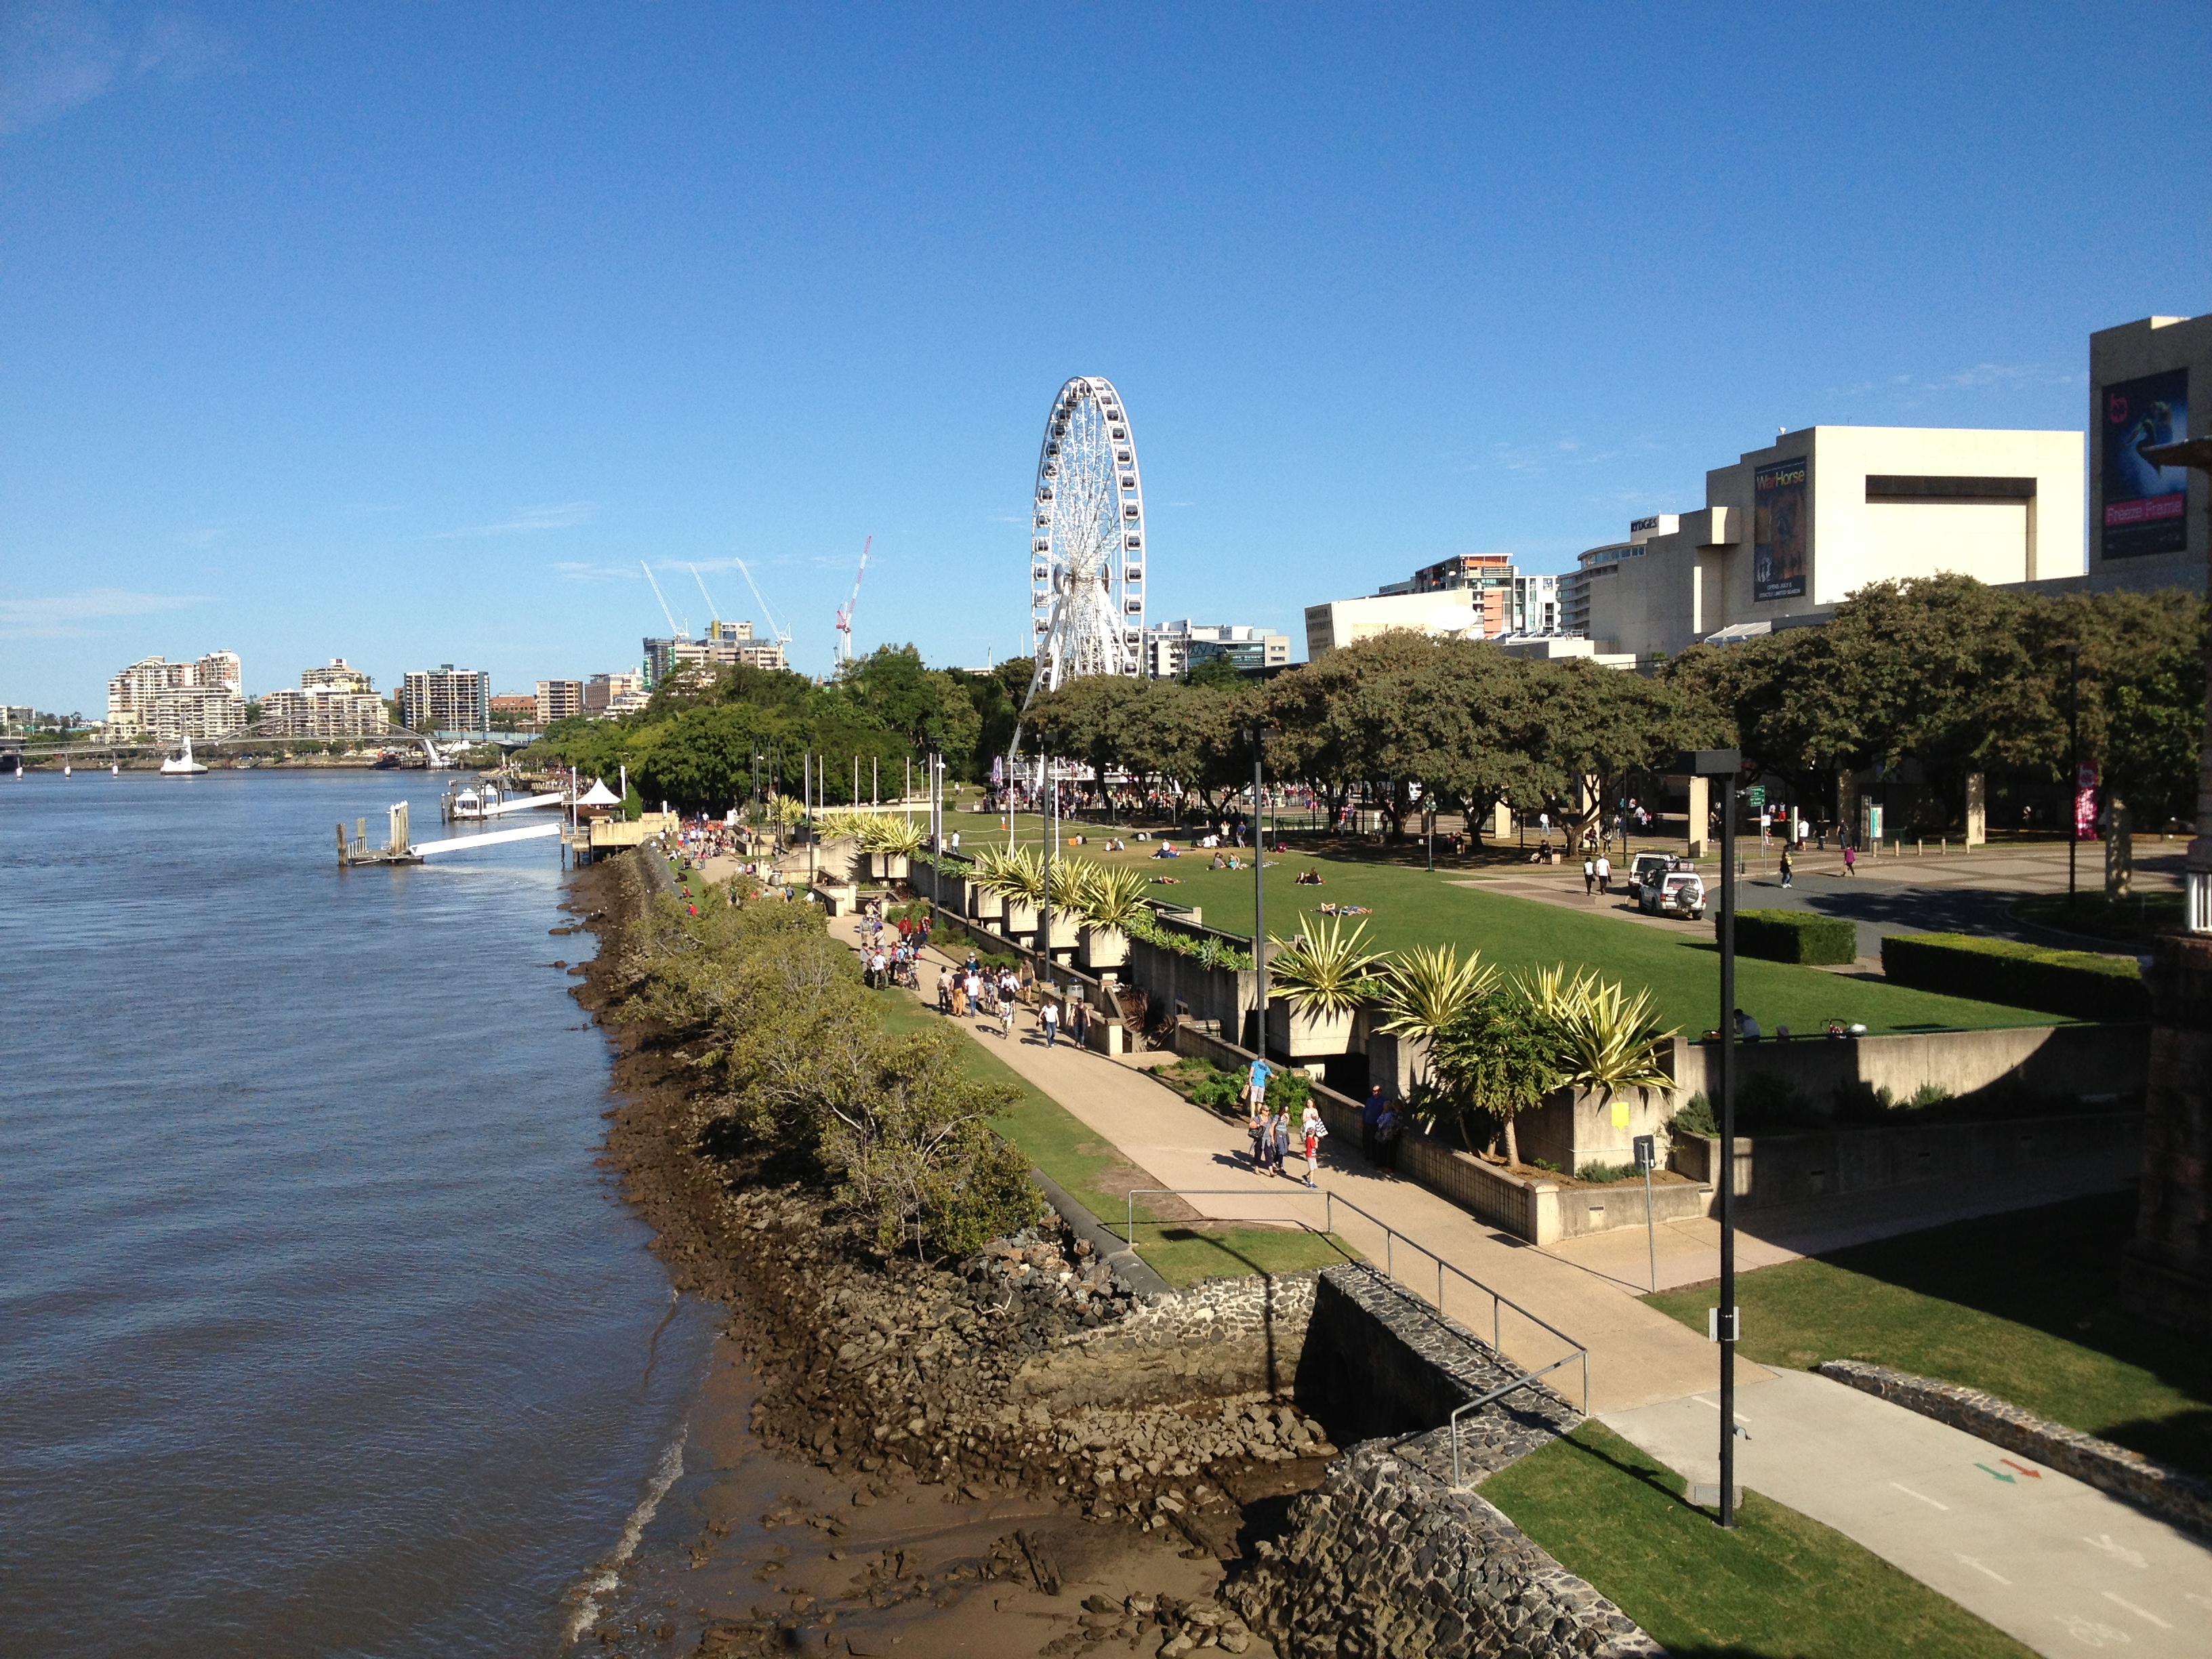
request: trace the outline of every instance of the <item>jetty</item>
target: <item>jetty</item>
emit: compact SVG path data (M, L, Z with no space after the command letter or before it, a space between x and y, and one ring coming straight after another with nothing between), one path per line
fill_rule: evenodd
M340 867L371 865L398 865L422 863L422 854L410 845L409 804L402 800L389 808L390 820L387 842L384 847L374 848L368 845L366 832L367 818L357 818L354 836L349 841L342 822L336 827Z

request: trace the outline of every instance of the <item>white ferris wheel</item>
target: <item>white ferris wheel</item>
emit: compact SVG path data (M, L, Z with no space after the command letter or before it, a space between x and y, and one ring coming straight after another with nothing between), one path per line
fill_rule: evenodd
M1142 673L1146 544L1140 471L1123 404L1110 381L1092 376L1072 379L1061 388L1051 408L1041 447L1035 489L1030 569L1036 668L1028 697L1085 675Z

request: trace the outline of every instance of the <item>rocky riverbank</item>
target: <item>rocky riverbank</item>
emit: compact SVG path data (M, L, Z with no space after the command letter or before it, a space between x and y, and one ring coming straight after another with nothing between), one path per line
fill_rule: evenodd
M660 1651L696 1628L702 1652L876 1650L869 1626L902 1607L901 1652L1072 1652L1156 1632L1164 1647L1252 1644L1240 1619L1212 1599L1222 1570L1335 1455L1322 1426L1292 1406L1276 1356L1287 1330L1304 1328L1297 1293L1257 1281L1148 1308L1054 1216L962 1263L884 1255L804 1170L781 1166L736 1139L679 1033L611 1022L617 1053L607 1152L679 1289L727 1305L732 1349L720 1409L744 1411L699 1431L758 1491L765 1452L795 1491L784 1508L822 1544L818 1571L797 1590L758 1524L708 1517L675 1587L641 1567L680 1616L643 1613L604 1620L587 1633L609 1648ZM631 988L631 939L647 900L640 860L618 858L580 873L570 902L601 940L577 994L594 1013L611 1012ZM887 1543L865 1564L848 1543L914 1523L907 1510L930 1500L945 1505L914 1544ZM990 1643L956 1613L987 1591L992 1611L1025 1613ZM986 1541L971 1534L997 1520L1025 1520Z

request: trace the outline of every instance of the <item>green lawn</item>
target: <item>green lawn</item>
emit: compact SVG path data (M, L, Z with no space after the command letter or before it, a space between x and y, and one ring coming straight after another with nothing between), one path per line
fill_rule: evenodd
M978 1080L1009 1086L1018 1097L1013 1107L993 1122L998 1132L1021 1147L1033 1164L1117 1231L1127 1213L1127 1195L1132 1186L1152 1184L1110 1145L1007 1065L980 1039L968 1037L961 1044L962 1062ZM1294 1228L1235 1228L1209 1231L1156 1219L1156 1212L1139 1202L1138 1254L1173 1285L1182 1286L1207 1277L1292 1272L1360 1258L1356 1251L1331 1236ZM878 1002L887 1024L896 1031L944 1030L947 1023L905 994L884 993Z
M2011 914L2018 920L2094 939L2108 941L2111 950L2130 945L2148 951L2150 939L2161 931L2174 931L2183 921L2183 897L2179 892L2145 890L2122 898L2109 899L2100 891L2083 891L2075 895L2071 904L2066 894L2039 894L2022 897L2011 907Z
M1687 1505L1681 1480L1598 1423L1587 1421L1570 1437L1555 1442L1485 1480L1480 1492L1559 1560L1612 1600L1674 1655L1758 1659L1879 1659L1901 1653L1962 1658L2027 1656L2031 1650L1845 1537L1754 1492L1746 1493L1735 1531L1723 1531L1705 1512Z
M1317 858L1291 852L1272 862L1266 877L1269 932L1279 938L1297 931L1305 913L1324 900L1369 906L1365 939L1386 951L1448 942L1480 949L1486 959L1510 970L1566 961L1652 991L1662 1022L1692 1035L1717 1024L1718 958L1711 923L1653 927L1602 913L1586 913L1462 885L1472 872L1428 872L1389 862ZM1863 1023L1874 1031L2049 1024L2051 1016L1996 1004L1909 989L1806 967L1739 957L1736 1000L1768 1030L1816 1030L1829 1018ZM1251 872L1212 871L1204 854L1157 864L1147 860L1152 844L1132 843L1124 854L1104 854L1091 826L1082 827L1093 838L1080 855L1144 865L1150 873L1174 873L1181 884L1158 890L1163 897L1200 906L1206 924L1249 936L1254 914ZM978 834L997 836L997 819L963 818L963 845L972 851ZM1030 845L1042 841L1037 817L1024 814L1018 821L1018 839ZM1310 866L1319 869L1326 884L1319 888L1294 885L1296 873Z
M1964 1222L1752 1272L1738 1279L1747 1357L1771 1366L1809 1368L1827 1358L1853 1358L1976 1387L2062 1423L2212 1477L2212 1348L2139 1322L2114 1305L2121 1245L2133 1232L2135 1198L2123 1192ZM1708 1288L1665 1293L1649 1300L1701 1334L1717 1293Z

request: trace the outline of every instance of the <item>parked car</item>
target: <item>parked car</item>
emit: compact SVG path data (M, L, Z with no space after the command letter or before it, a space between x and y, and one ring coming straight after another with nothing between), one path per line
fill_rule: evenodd
M1632 898L1641 902L1646 884L1656 884L1657 878L1675 866L1677 862L1674 856L1664 853L1645 852L1636 854L1627 877L1627 892Z
M1701 877L1692 871L1671 871L1662 875L1644 888L1638 907L1646 913L1681 918L1694 921L1703 921L1707 900Z

